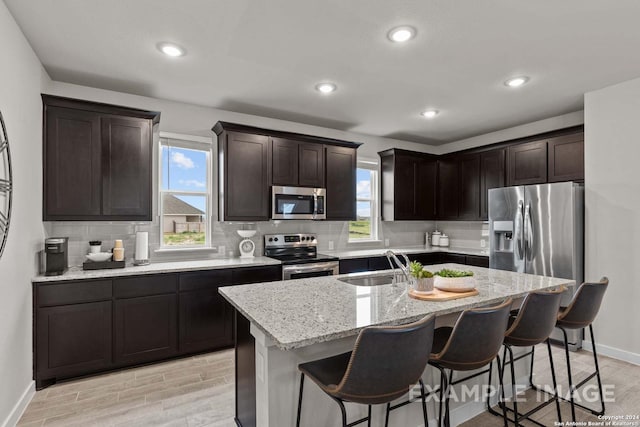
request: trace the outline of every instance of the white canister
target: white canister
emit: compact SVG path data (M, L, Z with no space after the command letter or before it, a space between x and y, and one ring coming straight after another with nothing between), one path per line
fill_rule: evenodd
M442 234L440 237L439 242L439 246L444 247L448 247L449 245L449 238L446 234Z
M435 230L432 234L431 245L434 246L440 246L440 242L441 234L439 231Z

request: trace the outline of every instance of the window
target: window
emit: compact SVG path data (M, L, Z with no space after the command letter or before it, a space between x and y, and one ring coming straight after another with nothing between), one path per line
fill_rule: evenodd
M362 242L376 240L378 239L378 210L377 206L378 190L378 164L374 161L359 161L357 171L357 188L356 193L357 215L357 220L349 222L349 242Z
M204 247L210 247L209 227L211 190L210 156L211 148L211 143L206 143L207 139L203 138L184 139L168 138L161 135L160 146L160 194L159 201L160 223L162 238L161 247L165 248Z

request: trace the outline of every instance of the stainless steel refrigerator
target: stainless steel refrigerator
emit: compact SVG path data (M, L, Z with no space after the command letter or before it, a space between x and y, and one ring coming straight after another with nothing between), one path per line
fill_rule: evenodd
M584 189L581 184L569 182L521 186L492 189L488 191L489 199L490 268L562 278L573 279L578 285L583 282L584 266ZM582 331L577 331L569 337L573 351L582 346ZM568 292L562 305L566 305L572 296ZM561 334L556 331L552 337L561 340Z

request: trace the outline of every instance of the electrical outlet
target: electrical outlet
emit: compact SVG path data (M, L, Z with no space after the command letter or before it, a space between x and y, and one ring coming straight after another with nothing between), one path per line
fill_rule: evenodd
M389 239L387 237L386 239L385 237L384 242L385 247L389 247L390 243Z
M486 246L486 241L485 239L481 239L480 242L480 244L481 248L485 248Z
M226 256L226 247L223 245L219 245L218 248L218 254L223 255L221 256Z
M332 250L336 249L334 247L334 241L328 241L328 250Z

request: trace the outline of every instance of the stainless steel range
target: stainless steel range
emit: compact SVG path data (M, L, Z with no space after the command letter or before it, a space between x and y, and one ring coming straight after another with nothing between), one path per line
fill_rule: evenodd
M317 253L317 240L315 234L274 234L270 235L264 235L265 256L276 259L281 261L283 265L283 280L336 275L339 271L339 265L338 258Z

